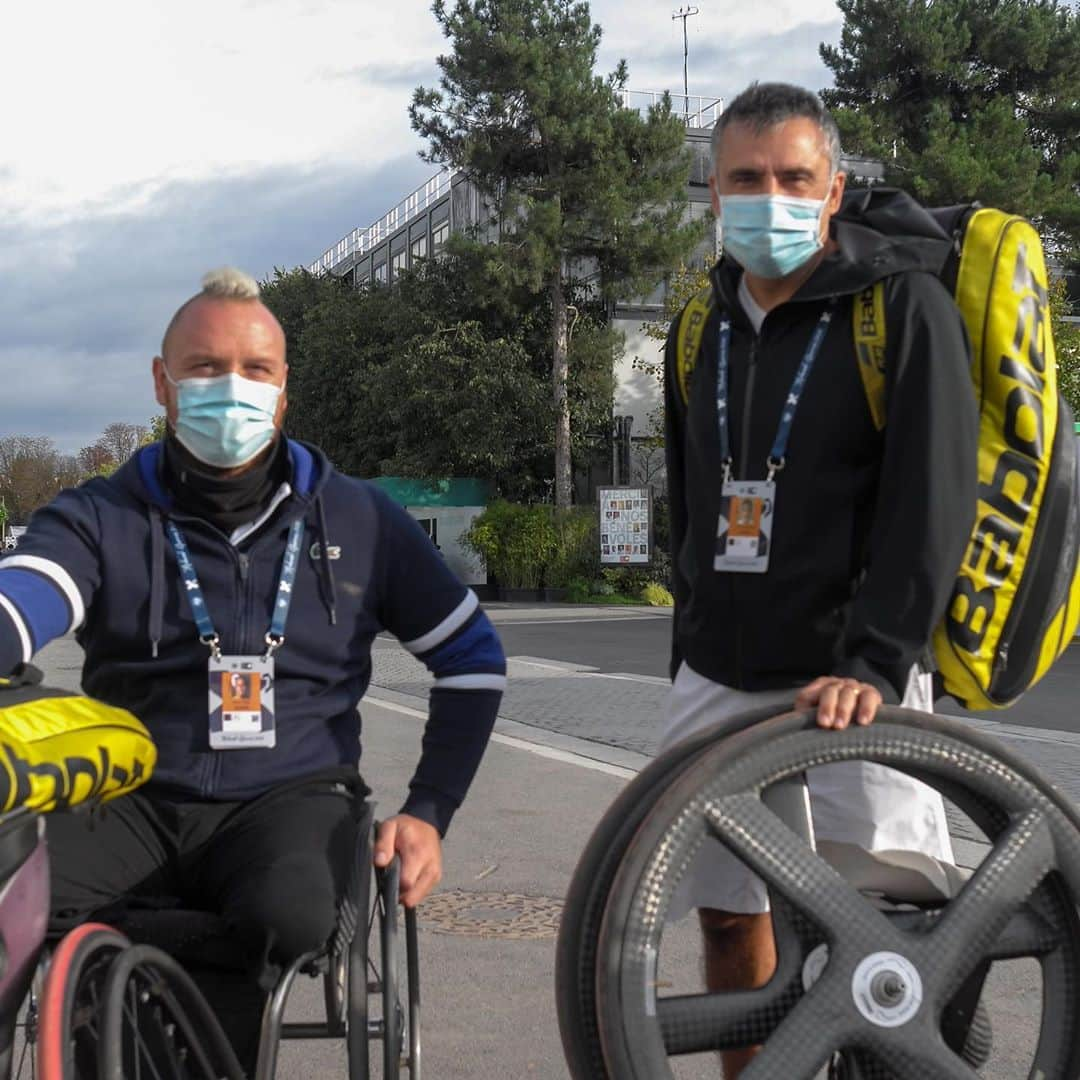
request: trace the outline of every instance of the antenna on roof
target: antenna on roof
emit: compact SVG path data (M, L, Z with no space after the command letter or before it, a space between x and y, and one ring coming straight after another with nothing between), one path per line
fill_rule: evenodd
M689 110L688 79L688 55L687 18L699 14L699 8L688 6L684 8L680 7L679 11L672 15L672 20L682 19L683 23L684 51L684 115L688 122Z

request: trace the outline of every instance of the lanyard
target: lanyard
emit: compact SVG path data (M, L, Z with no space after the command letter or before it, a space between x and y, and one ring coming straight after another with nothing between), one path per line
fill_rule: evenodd
M802 359L786 401L772 449L767 462L769 481L785 466L785 456L796 411L805 385L819 352L833 315L833 304L823 311ZM720 446L724 472L723 477L725 482L731 479L732 459L728 419L728 376L731 336L731 321L725 316L720 322L716 394Z
M209 614L201 586L183 534L172 521L166 521L166 529L176 557L182 580L199 633L200 641L209 647L215 659L220 658L219 637ZM291 526L282 565L270 627L265 637L267 660L285 641L285 629L298 567L305 523L300 518Z

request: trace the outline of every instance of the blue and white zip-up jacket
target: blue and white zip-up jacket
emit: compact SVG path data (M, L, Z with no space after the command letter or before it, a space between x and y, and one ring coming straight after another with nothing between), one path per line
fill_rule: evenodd
M371 681L371 641L384 629L394 634L435 676L420 760L403 810L445 830L475 775L496 716L507 672L502 648L474 593L459 582L416 522L374 485L338 473L318 449L290 440L292 475L286 498L241 548L208 522L176 511L161 481L161 443L145 447L109 479L95 479L62 494L35 514L14 555L0 560L0 675L27 661L50 640L73 629L85 651L83 686L87 694L131 711L149 727L160 755L151 788L178 798L244 801L276 785L338 764L356 765L360 755L358 703ZM207 646L201 643L163 522L173 520L186 539L224 654L263 653L290 525L301 517L307 527L283 646L275 653L276 748L211 751L208 741Z

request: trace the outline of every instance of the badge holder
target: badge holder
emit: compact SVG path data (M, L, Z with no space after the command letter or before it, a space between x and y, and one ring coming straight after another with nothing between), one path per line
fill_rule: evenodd
M218 652L211 655L208 667L209 689L209 742L211 748L219 750L252 748L273 749L276 744L274 693L274 661L272 655L227 656Z
M718 523L713 570L748 573L766 573L769 565L773 517L775 508L776 486L774 481L729 481L722 485L722 507Z
M720 511L717 528L713 567L715 571L742 573L766 573L769 567L773 525L777 495L776 475L785 468L785 456L795 415L804 388L831 322L835 304L831 304L823 312L811 337L787 398L771 453L767 460L767 478L759 481L737 481L732 479L733 460L728 422L727 384L732 325L727 317L721 320L718 347L716 395L718 438L723 464Z
M270 627L265 637L266 650L263 655L224 655L220 648L220 640L210 616L186 541L174 523L167 522L167 533L172 544L201 642L209 648L208 677L209 746L212 750L272 749L276 746L275 673L274 653L285 642L284 632L297 572L304 528L302 519L293 523L289 534Z

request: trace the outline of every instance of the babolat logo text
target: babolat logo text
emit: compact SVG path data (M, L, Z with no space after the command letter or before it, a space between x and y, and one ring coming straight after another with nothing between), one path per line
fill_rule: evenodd
M1053 433L1046 430L1046 346L1049 324L1047 289L1036 278L1029 265L1027 245L1020 243L1008 296L988 295L986 304L1007 306L1014 329L999 360L997 373L985 372L984 412L991 410L1000 422L992 470L982 464L991 445L984 434L980 454L979 517L954 590L948 618L950 636L956 645L973 654L978 652L993 620L999 589L1016 568L1017 553L1035 524L1036 499L1049 464L1046 455Z
M13 746L4 742L0 747L3 758L2 772L8 785L0 802L0 809L5 811L26 804L38 809L61 808L69 806L73 800L81 802L99 795L107 789L111 791L141 781L145 770L141 761L134 761L131 772L111 760L108 749L103 745L92 748L94 756L68 755L51 762L30 763Z
M704 328L703 325L708 316L708 310L694 305L689 312L685 338L683 345L683 372L687 384L696 364L698 348Z

